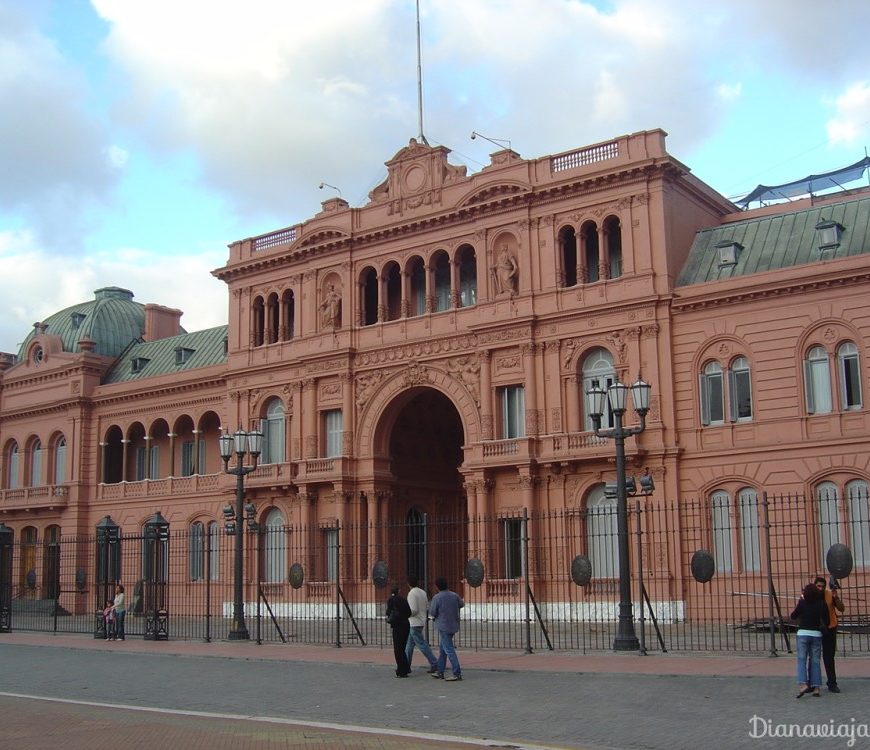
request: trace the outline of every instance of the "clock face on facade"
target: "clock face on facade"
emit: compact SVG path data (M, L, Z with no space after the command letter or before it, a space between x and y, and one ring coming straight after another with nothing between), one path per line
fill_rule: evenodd
M33 361L38 364L44 360L44 351L41 346L37 346L33 351Z

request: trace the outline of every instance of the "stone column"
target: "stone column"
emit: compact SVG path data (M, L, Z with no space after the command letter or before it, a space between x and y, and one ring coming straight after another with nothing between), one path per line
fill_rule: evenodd
M302 412L304 443L304 458L309 459L318 458L318 439L317 422L318 418L316 392L316 380L312 378L307 378L302 381L303 393L303 405Z
M492 440L494 432L492 397L491 372L491 350L484 349L480 353L480 399L482 434L483 440Z
M536 354L538 347L533 341L521 345L525 385L524 391L525 409L525 431L527 436L537 435L539 430L538 420L536 374Z

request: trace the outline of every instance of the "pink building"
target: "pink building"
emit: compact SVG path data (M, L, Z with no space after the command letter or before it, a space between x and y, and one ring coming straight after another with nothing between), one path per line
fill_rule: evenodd
M744 576L739 587L764 584L768 546L761 537L760 499L765 492L799 494L806 554L821 567L825 549L838 540L852 548L857 570L870 564L868 505L870 426L864 398L870 325L870 191L861 190L740 211L665 151L665 132L653 130L534 160L503 149L476 175L448 163L449 149L411 142L386 163L387 177L358 209L335 197L307 222L230 244L227 264L213 273L228 286L229 326L190 334L180 328L181 311L135 302L132 293L111 287L39 324L0 374L0 519L28 549L13 574L19 586L46 568L40 548L63 536L88 535L107 515L126 532L138 531L157 508L173 528L217 540L235 480L224 474L218 448L220 429L261 424L265 435L260 467L246 478L246 494L263 529L304 528L296 553L278 544L261 564L278 600L292 563L302 563L308 582L330 581L334 528L355 528L340 567L362 587L397 535L407 548L395 571L425 559L426 541L413 536L422 517L486 519L459 534L453 579L467 558L482 560L489 581L479 594L488 601L508 600L523 572L521 514L560 519L573 541L556 545L562 531L545 532L530 554L546 601L565 603L556 585L577 553L591 558L599 596L613 596L614 552L605 486L613 477L613 442L595 435L583 401L588 387L644 379L654 387L645 432L626 441L630 474L649 470L657 489L646 502L677 537L653 537L642 553L659 612L685 617L695 593L686 562L695 548L713 550L720 578ZM703 518L683 518L678 502L687 497L704 502Z

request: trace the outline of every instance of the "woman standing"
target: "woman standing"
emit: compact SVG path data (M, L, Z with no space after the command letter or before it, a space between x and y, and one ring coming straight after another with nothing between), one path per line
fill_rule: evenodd
M822 631L828 627L829 619L828 610L823 593L811 582L804 588L802 596L791 615L791 620L798 620L797 643L797 674L799 685L798 699L811 691L815 697L820 697L821 675L821 666L820 662L822 643Z
M410 623L411 609L406 599L399 594L399 586L394 586L391 591L391 595L387 602L386 613L386 619L392 630L392 636L396 666L396 677L407 678L411 672L405 650L410 631Z
M119 585L114 600L113 607L115 618L115 635L118 640L125 641L125 636L124 623L126 611L125 592L123 585Z

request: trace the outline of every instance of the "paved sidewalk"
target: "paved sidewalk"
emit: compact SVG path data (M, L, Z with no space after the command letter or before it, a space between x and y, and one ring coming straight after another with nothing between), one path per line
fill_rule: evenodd
M710 654L656 653L643 656L636 653L606 653L593 655L567 651L541 651L530 654L518 651L461 649L460 654L463 671L486 670L662 675L792 677L795 671L795 654L780 652L778 656L732 654L719 652ZM347 646L342 647L293 644L257 644L253 641L216 641L212 642L173 640L163 642L145 641L140 638L109 642L78 634L55 634L24 632L0 634L0 644L13 644L141 653L154 653L269 661L299 661L323 663L393 665L393 656L391 650L369 647ZM837 673L842 678L870 678L870 655L841 655L837 659Z

